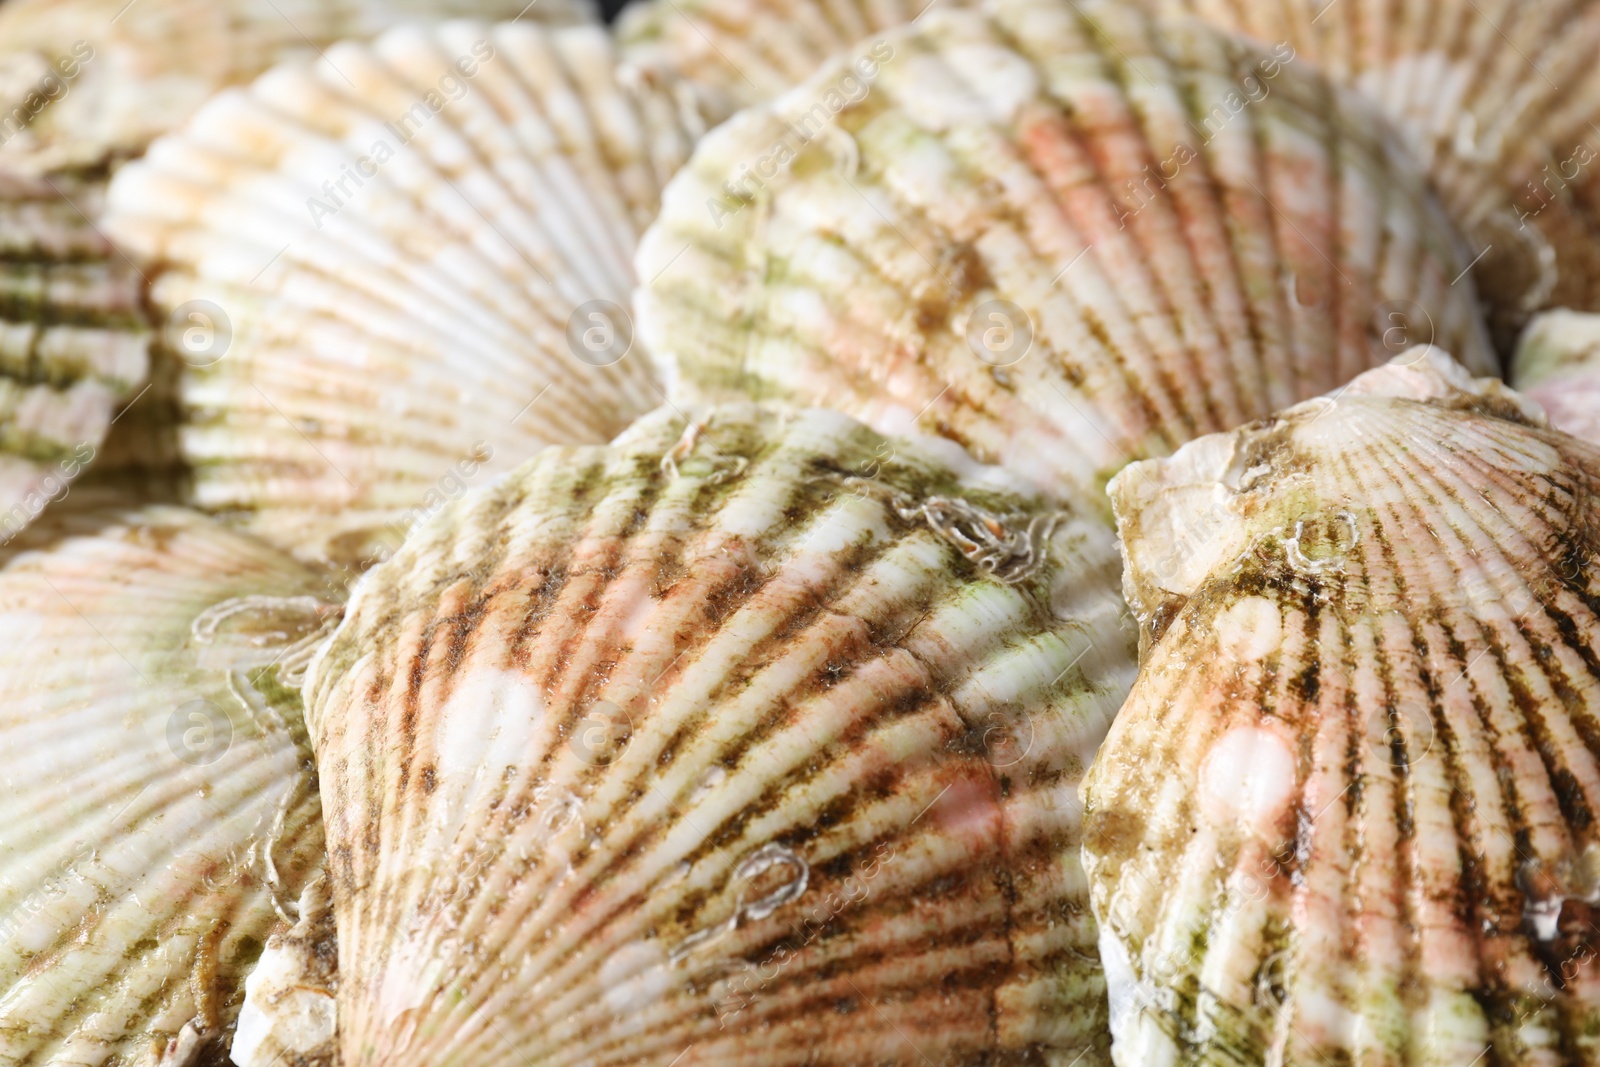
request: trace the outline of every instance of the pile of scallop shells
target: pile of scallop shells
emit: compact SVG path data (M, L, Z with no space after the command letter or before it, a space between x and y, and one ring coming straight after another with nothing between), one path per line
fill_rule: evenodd
M610 26L579 0L2 0L0 32L0 1067L1556 1067L1600 1064L1600 166L1600 0L635 0Z

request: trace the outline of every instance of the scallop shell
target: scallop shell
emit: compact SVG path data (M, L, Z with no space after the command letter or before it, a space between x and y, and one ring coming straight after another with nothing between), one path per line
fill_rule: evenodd
M767 102L806 80L827 60L860 41L892 27L913 22L937 2L943 7L976 6L967 0L835 0L825 3L814 0L645 0L623 8L615 29L624 54L644 68L670 70L694 86L707 113L720 121L739 109Z
M6 766L0 785L0 1064L95 1066L173 1062L207 1049L220 1056L242 994L240 982L280 917L291 912L303 882L324 864L320 809L294 675L322 621L319 582L292 560L184 509L80 509L76 495L14 541L0 570L0 747Z
M0 12L0 170L38 175L89 167L139 154L154 138L178 126L218 89L246 82L280 61L315 56L332 43L347 38L368 38L405 21L466 15L485 18L519 17L560 23L586 21L594 16L588 0L468 0L28 0L6 0Z
M932 10L915 26L866 43L769 107L746 110L706 137L664 196L662 215L639 247L639 335L674 377L675 400L753 393L836 407L890 434L915 426L954 438L984 461L1005 464L1053 493L1094 497L1119 466L1331 389L1418 339L1454 344L1476 369L1493 367L1457 239L1389 133L1353 96L1193 22L1160 29L1126 7L1057 0L1000 0L990 13ZM1202 143L1198 119L1249 81L1271 86Z
M1544 408L1554 426L1574 435L1600 444L1600 315L1560 309L1535 315L1520 340L1511 368L1510 383Z
M1600 978L1590 907L1600 902L1600 584L1600 448L1547 428L1537 407L1494 382L1473 379L1436 349L1421 349L1357 380L1341 395L1300 405L1249 428L1193 442L1171 459L1133 465L1112 484L1127 560L1126 586L1149 648L1136 685L1086 782L1085 852L1112 1005L1118 1065L1509 1064L1530 1067L1600 1063Z
M1600 68L1593 60L1600 47L1600 1L1582 0L1519 3L1514 0L1440 0L1430 3L1306 3L1302 0L1143 0L1144 5L1166 14L1192 14L1267 44L1282 43L1298 56L1375 100L1406 132L1408 145L1428 164L1448 209L1472 236L1481 293L1497 306L1499 323L1512 331L1540 307L1567 305L1600 310Z
M547 443L607 441L661 400L647 360L631 347L632 252L665 180L687 156L692 137L673 91L619 67L601 28L455 22L435 28L401 27L369 45L337 44L318 65L289 65L212 99L189 124L117 174L107 226L118 242L165 267L152 285L177 370L178 450L193 469L192 501L310 559L348 563L382 556L415 524L471 483L510 468Z
M1105 1001L1079 865L1077 783L1133 673L1132 637L1115 586L1115 548L1103 523L1056 510L944 442L883 438L837 413L738 406L648 416L609 448L553 448L446 509L359 584L345 622L311 666L305 688L324 794L340 949L340 1032L344 1064L542 1065L855 1064L1104 1063Z
M141 305L141 279L137 268L114 249L89 220L99 211L103 188L65 176L39 181L0 177L0 401L0 543L18 534L97 456L121 404L137 394L148 372L149 333Z

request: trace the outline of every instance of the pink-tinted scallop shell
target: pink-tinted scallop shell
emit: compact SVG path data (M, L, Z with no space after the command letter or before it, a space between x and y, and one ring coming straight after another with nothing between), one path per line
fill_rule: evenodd
M1099 520L1060 511L941 440L885 439L837 413L742 405L649 415L609 448L554 448L449 507L360 582L344 623L310 669L306 687L328 822L340 961L340 1025L344 1065L800 1065L1105 1063L1105 1001L1079 860L1077 784L1132 674L1132 629L1120 627L1113 538Z
M1099 501L1105 480L1123 465L1330 390L1420 340L1447 344L1482 373L1495 366L1466 272L1470 260L1398 139L1365 103L1298 66L1191 21L1160 27L1126 6L1056 0L997 0L986 11L931 10L914 25L866 41L772 104L745 110L704 138L668 191L638 254L640 336L669 374L676 398L771 396L836 407L887 433L916 428L954 438L983 460L1008 466L1054 494ZM1230 109L1226 121L1205 125L1216 107Z
M1500 339L1508 344L1530 313L1546 306L1570 306L1600 311L1600 82L1600 4L1592 0L1396 0L1313 2L1302 0L1141 0L1145 7L1170 15L1193 15L1269 46L1281 46L1375 101L1406 133L1407 147L1426 163L1453 218L1470 233L1480 293L1494 308Z
M1236 432L1197 440L1170 459L1131 465L1113 484L1127 567L1125 584L1148 646L1138 680L1085 784L1087 861L1112 1005L1115 1061L1120 1065L1506 1064L1575 1067L1600 1060L1600 968L1592 909L1600 898L1600 578L1600 448L1547 427L1537 407L1490 380L1474 380L1436 349L1419 349L1335 393Z

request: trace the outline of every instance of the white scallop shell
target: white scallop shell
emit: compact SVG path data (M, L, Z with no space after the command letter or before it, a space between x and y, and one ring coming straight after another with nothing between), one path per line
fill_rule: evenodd
M837 413L740 406L647 416L610 448L555 448L446 509L360 582L345 622L311 667L306 686L328 821L340 953L340 1035L344 1065L762 1065L1104 1063L1105 1002L1079 867L1076 786L1132 673L1132 631L1121 627L1110 533L1098 520L1056 511L944 442L882 438Z
M471 483L515 465L547 442L606 441L661 399L627 317L635 239L656 208L659 187L686 156L692 138L673 91L618 67L602 29L454 22L435 28L397 28L369 45L339 44L314 66L286 66L211 100L188 125L117 174L107 227L124 246L161 265L152 298L168 321L168 347L178 359L179 451L193 471L192 501L308 558L352 561L383 554L413 524Z
M0 909L0 1062L9 1065L131 1065L194 1050L222 1051L242 996L241 982L281 915L291 912L302 885L324 863L320 810L294 675L322 621L319 581L289 558L182 508L83 509L75 497L15 540L0 567Z
M888 433L915 427L946 435L1055 493L1095 499L1119 466L1331 389L1418 340L1452 344L1483 372L1495 365L1471 290L1467 255L1393 134L1353 95L1194 22L1160 28L1125 6L1057 0L997 0L987 13L938 10L860 46L769 106L748 109L708 135L664 195L662 214L640 245L640 337L674 377L675 399L756 394L837 407ZM1228 107L1227 120L1205 125L1214 108Z
M1558 429L1600 443L1600 315L1560 309L1538 314L1529 323L1519 341L1509 376L1510 384L1542 406Z
M594 16L589 0L460 0L12 0L0 8L0 170L34 175L101 166L111 160L137 155L152 139L178 126L218 89L247 81L281 61L314 56L342 38L370 38L399 23L470 15L483 18L525 18L560 23L586 21Z
M1086 782L1086 854L1112 1005L1113 1057L1121 1067L1182 1064L1587 1065L1600 1061L1600 971L1591 909L1600 896L1600 686L1600 447L1547 428L1537 407L1489 380L1474 380L1436 349L1420 349L1356 380L1347 390L1237 431L1193 442L1170 459L1132 465L1112 484L1125 548L1128 597L1144 623L1147 653L1137 682Z

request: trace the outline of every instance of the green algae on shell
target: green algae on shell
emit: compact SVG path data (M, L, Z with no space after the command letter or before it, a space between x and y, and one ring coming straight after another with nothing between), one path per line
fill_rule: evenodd
M1062 511L941 439L887 439L832 411L734 405L648 415L609 447L554 448L446 508L358 584L344 622L310 668L305 688L327 814L340 955L340 1039L345 1066L743 1064L771 1067L873 1063L1105 1063L1105 1000L1078 858L1077 784L1133 674L1133 640L1116 587L1115 543L1099 519Z
M664 367L675 402L753 395L835 407L885 432L939 432L1054 493L1101 502L1104 481L1122 465L1328 391L1419 340L1448 345L1485 374L1495 365L1465 271L1471 260L1397 137L1364 102L1280 55L1256 50L1193 21L1160 26L1124 6L1063 0L998 0L982 12L933 9L915 24L864 42L773 103L745 110L706 136L672 183L638 253L640 337ZM1240 101L1225 123L1206 125L1213 106Z
M392 30L370 44L342 43L315 64L289 64L214 98L187 124L116 175L106 227L122 245L155 264L151 299L168 321L194 320L196 347L172 344L160 354L175 366L176 449L193 474L188 500L312 561L357 564L382 555L417 521L467 484L508 469L547 443L606 442L660 401L648 360L631 346L632 255L638 235L655 213L660 187L687 155L695 130L672 88L621 68L602 28L460 22Z
M1112 485L1123 538L1128 598L1143 622L1146 650L1138 680L1085 784L1085 855L1112 1003L1113 1057L1121 1065L1483 1064L1576 1067L1600 1059L1600 979L1591 909L1600 893L1600 571L1600 448L1548 428L1540 411L1496 382L1472 379L1437 349L1421 349L1358 379L1345 391L1125 470Z
M243 996L242 982L264 941L323 862L323 835L307 733L295 684L325 617L318 579L286 556L181 508L84 507L77 493L13 541L0 564L0 867L0 1062L12 1067L189 1063L197 1052L220 1058Z

